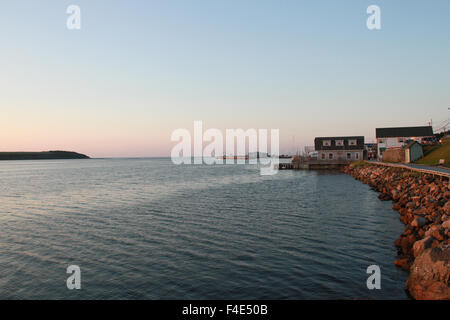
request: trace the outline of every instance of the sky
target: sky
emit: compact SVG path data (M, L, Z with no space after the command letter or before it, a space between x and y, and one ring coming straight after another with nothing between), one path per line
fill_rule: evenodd
M315 136L365 135L366 142L375 141L375 127L427 125L431 119L436 127L450 118L450 1L312 0L307 1L227 0L130 0L126 1L102 0L16 0L1 2L0 8L0 151L74 150L95 157L124 157L169 156L172 148L171 133L180 127L193 131L193 121L202 120L204 128L280 129L280 152L289 154L306 145L312 145ZM81 10L81 30L69 30L66 25L68 5L78 5ZM368 5L378 5L381 10L381 30L369 30L366 25Z

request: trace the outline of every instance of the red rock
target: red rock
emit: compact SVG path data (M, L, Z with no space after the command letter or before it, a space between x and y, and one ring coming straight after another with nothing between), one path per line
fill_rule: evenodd
M417 240L416 236L412 233L409 233L408 237L407 235L407 239L410 245L412 246Z
M422 217L415 217L411 224L411 226L418 228L420 228L426 224L428 223L427 219L426 219Z
M403 270L407 271L409 270L411 265L410 264L409 260L405 258L406 259L401 259L394 261L394 264L398 267L402 268Z
M391 194L385 193L380 193L378 197L380 200L385 201L391 200L393 198L389 195Z
M450 214L450 201L447 201L443 207L445 213L448 215Z
M406 284L406 288L414 299L421 300L450 300L450 288L449 284L450 278L450 246L442 246L440 247L426 250L421 255L417 257L410 269L410 276Z
M440 245L440 241L435 239L436 240L433 240L431 247L431 248L435 248L439 246Z
M431 232L431 236L440 241L443 241L444 239L445 234L444 233L443 229L439 229L441 228L437 229L436 229Z
M412 208L412 209L416 207L416 206L415 202L410 201L410 203L409 201L406 205L407 208Z
M413 256L417 258L422 252L431 247L434 239L430 236L427 237L421 240L415 242L413 246Z
M442 223L442 227L446 229L450 229L450 220L447 220Z
M418 231L418 234L422 239L425 235L425 230L421 229Z
M414 214L416 215L423 216L427 215L427 213L428 213L426 208L422 207L421 208L414 210Z
M432 233L436 230L440 229L441 227L438 225L432 225L430 226L424 226L426 227L423 227L427 229L425 233L425 237L432 236Z

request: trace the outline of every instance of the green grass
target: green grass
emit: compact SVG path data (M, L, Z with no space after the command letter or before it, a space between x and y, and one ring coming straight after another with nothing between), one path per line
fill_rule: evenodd
M445 161L444 166L449 167L450 167L450 143L447 142L449 141L445 141L446 144L435 146L425 146L424 151L424 157L415 162L416 164L431 165L439 165L439 160L441 159L445 159Z
M373 165L362 160L357 160L359 161L355 161L350 164L351 167L354 168L369 166Z

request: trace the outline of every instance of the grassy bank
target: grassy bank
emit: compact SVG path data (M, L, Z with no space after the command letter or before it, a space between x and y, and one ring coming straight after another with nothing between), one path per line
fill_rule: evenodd
M444 166L450 167L450 139L444 139L444 140L442 145L434 146L424 146L424 157L414 163L418 164L429 165L433 166L435 165L439 165L440 158L445 160Z

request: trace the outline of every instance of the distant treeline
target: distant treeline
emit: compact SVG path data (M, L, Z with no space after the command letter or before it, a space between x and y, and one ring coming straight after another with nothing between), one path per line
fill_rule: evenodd
M89 157L83 154L78 153L74 152L64 151L46 151L44 152L0 152L0 160L39 160L62 159L88 159Z

